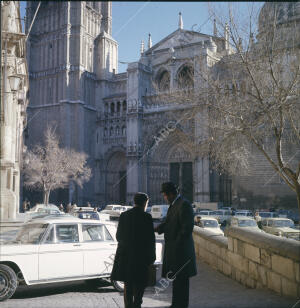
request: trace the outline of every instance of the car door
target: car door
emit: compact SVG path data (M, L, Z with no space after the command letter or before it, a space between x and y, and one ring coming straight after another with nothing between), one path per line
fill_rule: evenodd
M79 232L77 223L61 223L57 224L53 224L47 236L39 248L39 280L56 280L74 277L79 277L83 275L83 253L81 245L79 241Z
M110 234L105 226L101 224L91 223L81 223L82 233L82 243L84 263L84 276L97 276L106 275L111 273L115 252L117 247L117 243Z

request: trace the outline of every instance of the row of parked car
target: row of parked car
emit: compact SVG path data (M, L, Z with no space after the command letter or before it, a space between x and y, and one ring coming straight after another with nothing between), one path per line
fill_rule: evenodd
M226 236L229 227L234 227L246 229L258 232L264 232L279 236L288 238L300 241L300 230L295 227L293 220L287 218L281 217L272 212L261 212L262 216L257 214L255 217L247 214L250 212L242 212L241 215L228 216L228 218L222 217L226 223L222 225L225 227L224 232L221 228L221 220L218 214L219 211L212 211L208 213L204 210L203 212L199 211L200 214L195 214L195 225L208 230L216 234L221 234ZM270 214L264 217L266 213Z

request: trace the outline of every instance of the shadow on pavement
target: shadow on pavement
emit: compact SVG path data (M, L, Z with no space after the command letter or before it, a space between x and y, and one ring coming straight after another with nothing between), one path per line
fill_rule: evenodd
M12 299L18 299L33 298L54 295L62 294L70 292L87 293L118 293L109 282L103 281L99 282L99 286L90 286L83 281L72 282L50 283L41 285L29 286L24 285L19 287L16 292L12 297Z

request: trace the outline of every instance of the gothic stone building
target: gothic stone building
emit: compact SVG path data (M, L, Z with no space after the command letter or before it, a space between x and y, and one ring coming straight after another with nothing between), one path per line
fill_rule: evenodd
M142 43L140 60L128 65L127 72L118 74L118 44L112 37L112 14L110 2L63 2L46 1L41 4L29 38L28 53L30 77L30 96L28 134L28 146L41 142L47 124L56 123L57 131L63 146L86 152L89 156L89 163L93 172L93 178L81 189L70 187L52 196L55 203L72 201L82 205L88 201L93 204L126 203L132 202L134 192L143 191L150 195L152 204L159 204L163 202L160 192L161 182L171 180L179 184L183 194L193 202L216 202L231 203L231 179L216 172L211 168L209 158L204 158L199 155L196 141L204 134L202 114L198 113L186 117L192 106L188 104L179 105L165 102L160 96L160 92L182 88L187 81L190 86L202 82L196 72L211 66L224 56L232 53L227 40L228 32L222 37L184 30L182 18L179 14L179 28L153 46L150 34L147 51ZM37 8L37 2L28 2L27 11L27 29ZM154 82L158 87L159 91L153 87Z
M20 3L17 1L2 1L1 4L1 67L1 96L0 119L0 133L1 137L0 146L0 222L15 220L19 211L20 195L20 170L22 165L23 139L23 131L26 124L26 109L28 102L26 94L29 86L25 49L25 35L22 31L20 15Z

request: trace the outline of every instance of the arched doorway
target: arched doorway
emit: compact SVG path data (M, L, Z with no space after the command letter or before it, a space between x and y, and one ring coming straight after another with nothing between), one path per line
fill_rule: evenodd
M177 145L176 149L170 151L169 159L169 180L178 185L181 189L181 194L190 201L193 202L193 189L194 191L193 182L193 166L191 154L182 147Z
M126 157L125 153L121 152L114 152L110 157L107 163L106 174L106 190L105 199L107 204L110 203L125 204L126 200Z

